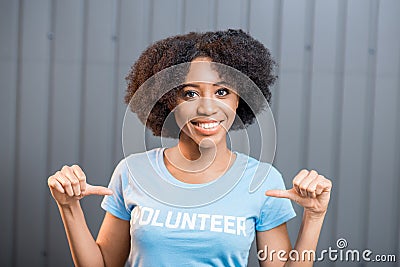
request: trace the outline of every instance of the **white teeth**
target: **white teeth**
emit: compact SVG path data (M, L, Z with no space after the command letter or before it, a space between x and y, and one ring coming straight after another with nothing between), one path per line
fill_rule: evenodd
M217 127L220 123L218 122L214 122L216 123L197 123L198 126L205 129L209 129Z

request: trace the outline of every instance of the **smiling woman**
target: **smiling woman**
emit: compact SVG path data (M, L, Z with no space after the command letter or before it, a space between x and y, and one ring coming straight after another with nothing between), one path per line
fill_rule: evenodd
M227 145L227 136L231 130L244 129L253 122L270 100L271 94L269 89L275 79L273 72L274 63L268 50L259 42L241 30L228 30L219 32L193 33L168 38L155 43L143 52L127 77L128 85L125 101L146 127L150 128L156 136L177 137L177 146L159 148L126 156L115 169L108 188L96 187L87 184L85 174L79 166L66 166L47 180L50 190L59 207L75 264L79 266L123 266L127 260L130 266L246 266L250 247L255 237L259 248L288 251L292 250L285 223L295 215L290 199L304 207L303 219L295 249L301 253L306 250L315 250L330 197L331 182L314 171L302 170L293 180L293 188L286 190L281 174L272 165L230 149ZM87 228L79 200L90 194L106 195L101 206L107 211L96 242ZM165 182L179 189L179 205L164 200L156 195L152 195L140 181L159 188ZM191 205L191 201L203 188L210 189L205 194L215 194L215 186L222 181L231 181L227 191L211 201L197 205ZM312 266L313 260L292 261L286 257L284 261L278 259L259 262L263 266ZM250 192L249 188L253 177L265 178L257 189ZM172 115L176 128L166 127L165 120ZM237 75L227 72L226 67L235 69ZM169 80L180 82L169 88ZM182 68L170 68L184 63ZM245 83L247 78L255 86ZM168 88L164 93L163 86Z

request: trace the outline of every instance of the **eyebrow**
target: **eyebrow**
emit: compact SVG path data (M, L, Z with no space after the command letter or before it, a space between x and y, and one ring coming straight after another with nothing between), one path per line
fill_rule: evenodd
M198 88L200 87L200 85L193 83L185 83L181 85L180 88L182 88L182 89L189 86L191 87ZM222 81L214 83L211 85L216 86L220 86L222 85L230 87L229 86L229 84L224 81Z

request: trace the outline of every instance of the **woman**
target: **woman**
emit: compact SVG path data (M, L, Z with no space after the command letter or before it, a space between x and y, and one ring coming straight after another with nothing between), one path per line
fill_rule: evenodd
M241 129L251 124L263 107L256 94L249 86L239 89L224 83L224 73L216 63L232 67L247 75L260 89L264 98L269 102L271 97L269 88L276 79L272 72L274 64L269 52L263 45L241 30L229 30L217 32L195 33L171 37L157 42L144 51L127 76L128 86L125 100L146 126L152 130L154 135L178 138L178 145L170 148L160 148L128 156L116 167L108 188L93 186L87 183L85 174L79 166L65 166L48 179L50 190L58 205L65 228L75 266L123 266L127 260L130 266L245 266L252 241L256 237L258 250L283 251L259 262L261 266L313 266L313 260L289 257L289 253L292 249L285 223L295 216L290 199L304 207L302 223L294 249L301 255L304 250L315 250L330 198L331 182L315 171L301 170L293 180L293 188L286 190L280 173L270 165L230 150L227 146L227 132L232 129ZM172 184L193 190L210 185L227 178L232 179L238 172L240 177L226 194L206 205L178 206L161 201L144 190L136 178L144 176L149 179L159 176ZM159 93L152 90L143 91L144 95L132 101L139 88L154 75L168 68L190 61L183 83L163 95L151 109L149 115L144 111ZM101 206L107 211L96 241L87 228L79 200L90 194L105 195ZM266 171L262 174L267 177L253 194L248 191L250 177L259 164ZM164 125L169 115L173 116L175 124L168 126ZM145 165L157 166L153 176Z

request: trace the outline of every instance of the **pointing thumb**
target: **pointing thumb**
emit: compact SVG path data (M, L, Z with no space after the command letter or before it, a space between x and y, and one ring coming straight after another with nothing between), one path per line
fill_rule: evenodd
M100 186L95 186L88 184L86 184L86 189L84 193L85 196L92 195L101 195L103 196L108 195L112 195L113 193L114 192L110 189L106 187Z
M297 195L290 190L285 190L275 189L273 190L267 190L265 193L266 196L268 196L280 198L287 198L292 200L295 201L297 200Z

